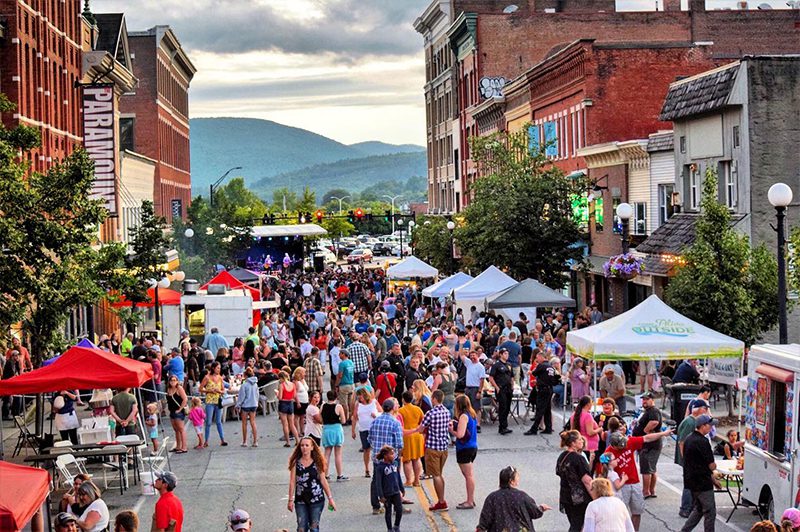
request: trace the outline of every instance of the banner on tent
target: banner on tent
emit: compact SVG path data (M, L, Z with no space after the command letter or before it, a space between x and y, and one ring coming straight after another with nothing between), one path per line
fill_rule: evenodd
M729 385L734 385L740 376L740 367L741 363L740 359L734 358L717 358L713 359L708 359L708 381Z

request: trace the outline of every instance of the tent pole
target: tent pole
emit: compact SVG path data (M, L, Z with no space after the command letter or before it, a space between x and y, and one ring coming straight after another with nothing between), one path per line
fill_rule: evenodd
M1 421L0 419L0 461L4 461L5 460L4 455L4 436L3 432L4 432L2 419Z

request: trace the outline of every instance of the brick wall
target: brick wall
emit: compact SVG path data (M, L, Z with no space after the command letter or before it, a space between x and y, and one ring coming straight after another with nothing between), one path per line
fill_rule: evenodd
M607 257L621 253L621 234L613 231L614 212L613 191L617 188L623 201L627 198L627 165L616 165L589 169L589 180L599 181L598 185L609 188L603 191L603 231L598 231L594 218L590 218L591 230L591 251L592 255ZM600 179L607 175L606 179Z

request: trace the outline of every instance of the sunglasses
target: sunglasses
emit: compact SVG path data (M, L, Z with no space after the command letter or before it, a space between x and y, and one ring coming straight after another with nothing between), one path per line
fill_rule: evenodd
M233 526L241 524L245 524L250 520L248 519L237 519L235 520L231 520L230 523Z

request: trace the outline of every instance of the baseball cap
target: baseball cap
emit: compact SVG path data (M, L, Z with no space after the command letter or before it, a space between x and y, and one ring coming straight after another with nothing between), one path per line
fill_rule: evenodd
M700 407L710 408L710 406L708 402L703 399L695 399L690 402L690 410L692 410L696 408L702 408Z
M382 369L389 369L390 367L390 365L389 361L385 360L381 362L380 367Z
M642 394L641 397L643 399L647 398L648 399L654 399L654 397L653 393L648 391Z
M793 528L797 528L800 527L800 510L793 508L789 508L784 511L781 518L781 521L786 520L790 521Z
M361 382L366 382L368 379L368 374L365 372L360 372L358 376L358 381Z
M614 432L610 438L609 444L613 447L620 448L624 448L627 443L627 437L623 434L619 432Z
M155 477L163 482L168 485L170 489L174 489L177 484L177 476L170 471L160 471L155 473Z
M705 414L704 414L699 416L696 420L696 427L699 427L706 424L710 424L713 426L717 425L717 421L710 416Z
M500 353L504 352L508 352L508 349L506 348L500 348L498 352Z
M55 524L58 526L63 526L71 522L78 522L75 516L67 512L60 512L55 519Z
M603 373L614 373L614 369L609 365L605 365L603 369Z
M231 512L229 516L229 520L232 530L236 531L246 529L249 521L250 521L250 515L245 511L241 509L236 509Z

